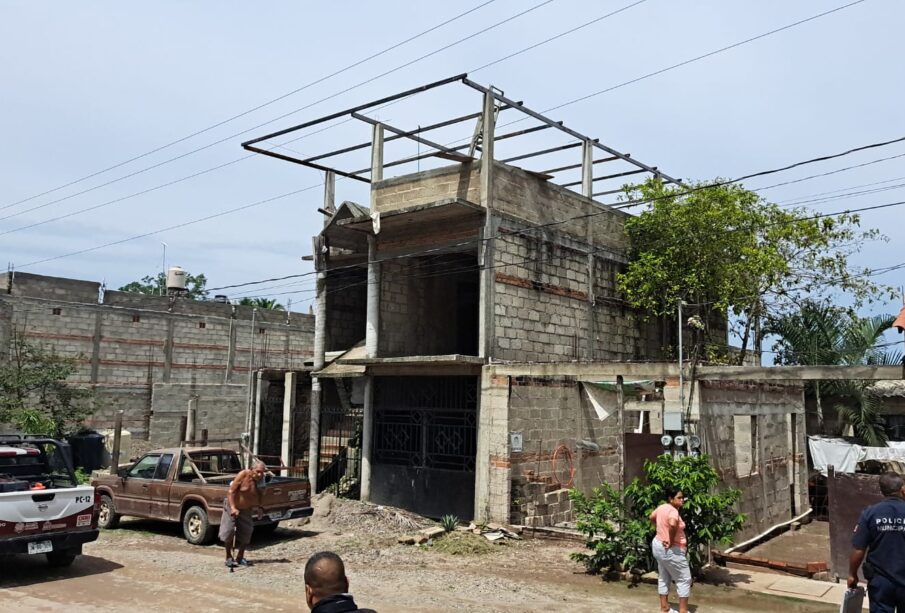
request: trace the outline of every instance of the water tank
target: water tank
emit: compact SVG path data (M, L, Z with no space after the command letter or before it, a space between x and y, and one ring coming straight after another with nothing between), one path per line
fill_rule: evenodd
M226 304L230 303L229 302L228 295L218 294L214 296L214 302Z
M180 266L171 266L167 272L167 291L183 292L186 288L186 273Z
M74 465L83 467L88 472L101 468L104 464L104 436L95 432L88 432L75 435L69 438L69 443L71 447Z

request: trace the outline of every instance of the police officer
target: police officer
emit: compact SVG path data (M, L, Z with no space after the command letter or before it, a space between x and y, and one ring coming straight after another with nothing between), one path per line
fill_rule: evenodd
M868 594L871 613L905 613L905 478L895 473L889 472L880 476L879 487L886 499L863 510L852 539L853 549L850 557L848 587L855 588L858 583L858 570L867 554L867 560L864 564L864 575L868 581Z

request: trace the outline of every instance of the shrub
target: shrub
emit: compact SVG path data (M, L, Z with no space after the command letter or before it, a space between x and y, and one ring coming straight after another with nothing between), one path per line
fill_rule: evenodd
M571 558L584 564L589 573L632 570L647 572L657 568L649 548L656 530L649 519L650 513L666 500L665 489L670 486L679 487L687 498L680 512L686 526L689 560L693 574L697 574L707 560L707 548L711 544L728 544L746 520L745 516L736 512L734 507L740 496L740 490L731 489L720 492L714 490L720 478L705 455L677 459L665 454L645 463L646 483L636 479L621 492L606 484L594 489L590 496L573 489L570 495L576 508L578 529L587 535L586 546L592 553L574 553Z
M447 514L442 517L440 521L441 525L447 533L455 530L459 523L459 520L457 516L451 514Z

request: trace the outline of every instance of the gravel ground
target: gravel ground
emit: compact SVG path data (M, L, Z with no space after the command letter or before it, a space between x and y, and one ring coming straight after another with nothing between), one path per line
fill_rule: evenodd
M70 568L60 571L48 569L41 558L22 556L0 563L0 609L48 611L170 611L195 610L225 611L240 607L245 611L306 611L302 570L307 557L319 550L334 550L346 561L352 591L361 605L385 612L433 612L482 611L495 612L550 611L631 613L658 608L655 589L647 584L633 588L586 575L568 556L581 545L543 540L507 541L485 555L448 555L429 547L398 545L397 537L434 522L394 509L323 497L317 500L315 514L307 524L280 527L272 537L258 538L247 556L255 565L229 573L222 563L223 551L219 546L197 547L185 543L176 524L125 519L119 529L103 532L98 542L85 546L85 555ZM697 585L693 597L699 611L781 611L791 613L831 612L832 607L749 594L741 590Z

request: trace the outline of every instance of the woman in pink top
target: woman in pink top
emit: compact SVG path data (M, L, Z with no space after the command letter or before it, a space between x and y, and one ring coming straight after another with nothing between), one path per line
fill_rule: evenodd
M650 521L656 525L656 535L652 542L652 553L658 564L658 591L660 599L660 608L663 613L673 611L668 602L669 587L671 580L676 583L680 603L679 613L687 613L691 586L691 575L686 553L687 543L685 535L685 524L678 511L684 505L684 493L676 488L666 488L667 502L661 505L650 514Z

